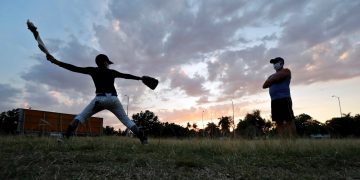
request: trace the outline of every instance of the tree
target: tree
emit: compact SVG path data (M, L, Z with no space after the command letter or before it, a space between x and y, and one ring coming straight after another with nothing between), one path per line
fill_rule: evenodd
M309 136L313 134L328 134L328 131L326 125L318 121L313 119L311 116L304 113L295 117L295 123L297 131L297 134L300 136Z
M274 131L275 129L275 124L270 121L266 121L263 129L264 134L268 135L272 133L272 132L276 132Z
M353 120L355 129L354 134L356 137L360 137L360 114L356 114L358 115L353 116Z
M136 125L146 130L146 133L149 135L156 136L160 136L160 134L162 130L162 126L158 119L158 117L152 112L148 110L147 110L144 112L142 111L139 113L132 115L132 117Z
M308 115L303 113L304 114L301 114L297 116L296 116L294 121L295 121L296 128L298 135L303 136L305 133L305 124L307 121L312 120L312 117Z
M186 128L189 129L191 128L191 126L190 122L188 122Z
M329 129L329 130L332 135L332 136L343 137L348 137L355 136L360 137L360 115L358 114L353 117L349 114L345 114L343 117L339 118L333 118L330 120L326 121L326 125Z
M229 116L224 116L220 118L219 119L218 127L219 125L221 128L221 130L222 134L226 136L227 135L230 133L230 127L232 120L233 119Z
M184 137L188 135L188 129L174 123L170 123L166 122L161 124L162 126L162 131L161 136L164 137L175 137L180 138Z
M240 120L237 126L236 132L241 135L248 138L253 138L257 136L261 136L265 135L266 132L269 133L272 127L272 123L269 121L267 121L261 117L261 113L260 110L255 110L251 113L247 113L244 119L245 120Z
M216 124L211 122L212 123L208 123L206 128L205 129L206 134L211 138L213 138L219 136L220 136L221 132L217 125Z
M196 123L193 123L192 128L193 126L193 129L197 130L197 126L198 127Z
M109 135L107 136L115 135L118 133L113 129L115 128L108 126L107 125L104 129L103 127L103 131L104 135Z
M12 109L14 110L5 111L7 112L2 112L0 115L0 132L3 132L7 134L15 134L17 129L19 117L19 110L17 109Z

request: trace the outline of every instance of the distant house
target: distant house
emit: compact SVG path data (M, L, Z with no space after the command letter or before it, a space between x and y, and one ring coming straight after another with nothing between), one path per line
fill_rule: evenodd
M19 118L18 122L17 131L20 134L45 135L59 136L65 132L70 122L74 119L75 115L56 112L52 112L44 111L29 109L19 109ZM84 124L80 124L76 131L76 135L81 136L98 136L102 135L103 131L103 118L95 117L90 117Z

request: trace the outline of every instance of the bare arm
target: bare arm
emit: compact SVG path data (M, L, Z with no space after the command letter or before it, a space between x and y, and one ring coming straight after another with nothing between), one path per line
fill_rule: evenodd
M48 54L46 55L47 59L48 60L54 64L55 64L65 69L75 72L79 73L88 74L87 68L80 67L74 66L74 65L62 62L54 58L52 55Z
M291 77L291 73L289 69L283 69L279 71L272 75L265 81L263 85L263 89L270 87L271 85L276 83L280 82L289 77Z
M115 77L127 79L140 80L143 78L134 75L122 73L114 70L114 71L116 75Z

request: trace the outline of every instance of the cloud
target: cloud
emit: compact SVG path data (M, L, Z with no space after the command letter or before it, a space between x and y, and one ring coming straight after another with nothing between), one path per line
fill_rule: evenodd
M66 92L79 92L87 94L95 92L95 90L92 86L91 76L80 74L69 71L47 61L45 55L42 54L32 57L39 62L38 63L26 71L20 77L28 82L40 84L48 85L50 89ZM63 42L63 46L55 45L57 46L53 50L55 58L59 59L60 61L82 67L93 66L95 65L94 57L98 54L97 51L90 47L81 44L74 36L69 43ZM61 44L56 40L48 42L50 47L54 47L53 43L54 44Z
M159 77L161 81L170 80L171 88L175 89L178 88L182 89L191 96L198 96L202 93L206 93L201 85L207 80L201 77L190 77L183 74L174 75L171 69L184 65L204 61L207 55L227 48L236 45L237 42L245 42L243 37L235 38L237 31L244 25L251 23L247 17L248 14L239 17L244 3L240 3L233 1L222 2L214 1L191 3L191 1L177 1L177 6L162 1L154 8L154 2L143 2L139 4L135 2L130 2L112 1L109 7L109 15L110 21L115 21L120 23L120 30L113 30L112 25L107 26L99 25L94 27L95 32L101 48L110 53L115 57L120 69L127 70L131 70L138 73L143 73ZM213 71L208 71L211 72L210 79L213 78Z
M218 118L225 116L232 116L233 114L232 104L231 100L221 104L212 105L205 107L199 107L201 106L196 107L182 108L170 110L164 110L156 113L160 118L160 122L169 122L181 124L184 126L189 121L191 124L196 123L202 127L202 122L203 120L205 127L208 122L213 122L218 123ZM234 102L234 115L236 123L243 117L248 113L254 110L252 106L257 106L264 103L264 101L255 100L255 101Z
M45 108L49 110L56 106L58 104L59 104L56 98L51 95L51 93L46 85L36 84L31 83L27 83L25 86L25 90L26 92L23 98L24 98L25 104L34 109ZM48 105L46 106L48 107L44 107L44 104Z
M344 39L339 41L337 40L332 43L326 43L320 44L316 46L309 50L309 52L304 54L307 59L306 64L302 65L302 67L294 69L293 73L297 75L295 83L298 84L307 84L325 81L339 80L352 78L360 75L360 71L358 67L360 67L360 63L358 60L360 53L360 45L350 45L347 43L348 39L346 40ZM343 47L339 49L339 46L343 46Z
M21 74L21 78L26 82L24 86L23 104L31 107L35 109L72 113L77 113L94 97L95 89L92 80L90 76L69 71L47 61L45 55L41 54L37 54L31 57L36 60L37 64L28 69ZM47 45L55 57L63 62L82 67L92 66L96 66L94 58L99 52L93 48L83 44L73 35L68 42L65 41L54 39L47 40Z
M122 96L126 94L132 96L133 109L142 109L149 106L142 102L155 101L159 103L172 102L174 97L169 95L179 95L183 98L189 98L189 104L205 106L212 104L229 102L230 99L238 99L264 92L261 85L267 77L274 72L268 60L281 55L285 60L285 66L292 70L292 86L353 78L360 75L358 58L360 54L359 48L360 34L358 20L360 16L360 1L345 1L340 3L336 1L291 1L283 0L270 3L266 1L219 1L215 0L201 1L166 1L162 0L148 1L108 1L101 5L101 18L92 13L86 12L87 17L80 29L87 32L85 36L77 36L69 29L70 34L66 40L53 39L49 40L49 47L60 60L79 66L95 66L94 57L99 53L107 54L114 63L111 67L121 72L140 76L145 75L156 77L160 80L159 88L150 92L141 82L117 79L116 88ZM20 76L29 83L24 89L28 95L26 99L40 105L47 102L57 103L63 106L62 109L71 108L75 109L84 106L93 95L95 90L89 76L70 72L47 62L43 56L36 55L32 57L39 62ZM178 120L176 116L187 119L181 116L198 109L178 110L178 107L169 107L170 111L163 116L167 119ZM201 70L194 70L198 64L202 64ZM191 72L183 70L185 66L190 66ZM151 106L156 106L156 102L150 102ZM156 94L154 99L151 94ZM90 36L89 40L84 38Z
M0 104L0 108L1 112L9 110L16 108L16 100L21 94L21 90L17 88L13 87L9 84L1 84L0 82L0 97L1 101Z
M357 20L360 14L358 10L360 3L355 1L350 1L346 3L338 3L338 1L316 1L318 2L309 3L307 8L302 9L302 12L292 15L283 25L284 29L282 38L280 39L281 43L285 44L290 43L304 42L308 48L318 44L325 42L338 37L343 34L352 34L353 32L358 30L360 26L357 22Z
M161 82L168 81L170 89L166 88L165 91L182 90L190 97L197 97L197 104L211 103L215 99L219 102L254 94L264 91L261 87L266 77L274 72L269 62L270 58L280 56L285 58L286 64L293 72L293 85L300 84L314 83L358 76L358 71L351 66L357 64L351 57L358 53L354 43L350 42L342 49L346 49L348 61L338 64L337 46L334 42L341 42L349 38L349 34L356 34L358 28L354 21L360 14L355 10L359 3L355 2L341 3L334 1L320 1L316 2L306 1L281 1L270 3L259 1L246 2L234 1L221 2L217 1L179 1L171 2L161 1L141 2L133 1L129 2L111 1L107 17L110 22L118 22L120 29L114 30L113 24L93 26L101 48L105 51L111 53L121 70L156 76ZM206 63L207 76L194 76L181 71L182 65L201 63ZM316 53L317 48L326 44L330 45L330 50L322 53ZM209 83L218 83L216 94L211 90L204 88ZM259 30L258 36L249 36L249 32L243 33L250 28ZM351 5L349 12L340 11ZM341 28L335 24L343 24L345 28ZM129 92L133 85L127 89L121 89ZM310 66L318 70L310 71ZM351 13L352 17L344 20ZM314 54L319 54L315 60ZM143 94L142 90L138 95Z
M208 68L210 76L209 79L212 80L217 80L222 84L218 86L222 89L222 96L233 97L237 97L251 94L255 94L261 90L262 82L264 79L264 75L267 71L264 67L265 64L268 64L268 60L263 60L265 59L264 54L266 50L265 45L262 45L236 51L229 51L225 52L218 57L217 56L218 61L214 62L208 62Z
M179 88L185 91L187 95L192 96L200 96L208 93L208 89L207 91L202 85L205 80L205 78L198 75L194 75L196 76L194 78L190 78L182 71L176 71L174 70L172 74L170 76L171 82L170 87L174 89L177 88Z

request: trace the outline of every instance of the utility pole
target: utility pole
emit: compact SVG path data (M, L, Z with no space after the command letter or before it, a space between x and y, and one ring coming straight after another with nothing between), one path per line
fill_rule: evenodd
M341 117L340 115L341 118L342 116L341 104L340 101L340 97L333 95L332 97L339 99L338 100L338 101L340 112Z
M128 117L128 112L129 100L129 96L128 95L124 95L126 98L127 96L127 115Z
M205 131L203 119L203 114L205 111L204 109L202 112L202 118L203 132L203 137L205 133Z
M233 136L235 139L235 125L234 112L234 105L233 100L231 100L232 104L232 108L233 114L232 119L233 123L232 127L233 125Z

